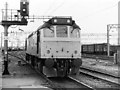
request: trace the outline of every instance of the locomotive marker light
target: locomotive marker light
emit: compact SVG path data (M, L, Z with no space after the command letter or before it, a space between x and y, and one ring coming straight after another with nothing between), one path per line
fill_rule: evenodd
M54 23L57 23L57 21L58 20L54 19Z
M68 18L67 23L70 23L70 20Z

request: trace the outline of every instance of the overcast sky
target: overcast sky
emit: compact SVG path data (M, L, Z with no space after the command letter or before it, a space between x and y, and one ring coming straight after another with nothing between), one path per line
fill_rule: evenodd
M82 29L82 33L106 33L107 31L107 24L117 24L118 22L118 3L120 0L29 0L29 7L30 15L35 15L44 16L42 15L49 16L72 16L73 18L76 22L81 28ZM4 9L5 7L5 2L8 2L8 8L11 9L19 9L20 7L20 0L0 0L0 9ZM28 25L29 26L21 26L19 27L25 31L25 32L30 31L34 31L39 27L43 20L35 20L34 22L30 22L30 19ZM9 28L9 31L18 31L19 26L15 28ZM0 26L0 32L3 32L4 30L2 26ZM3 17L1 17L2 15L0 11L0 13L0 19Z
M106 32L107 23L108 24L114 24L118 23L118 1L120 0L29 0L30 15L43 15L48 16L46 15L59 16L72 16L73 18L81 28L82 30L82 32L88 32L92 33L93 32L97 33L98 32L102 33ZM8 8L11 9L19 9L20 7L20 0L1 0L0 3L0 9L6 8L5 7L5 2L8 2ZM31 31L35 31L33 30L34 28L36 29L39 25L42 20L35 20L34 24L33 22L30 22L27 27L21 26L22 29L25 29L26 32L28 28ZM3 31L3 27L0 26L0 32ZM1 13L0 11L0 20L1 18ZM9 31L11 31L11 28L9 28ZM32 26L32 30L31 28ZM40 23L37 23L38 22Z

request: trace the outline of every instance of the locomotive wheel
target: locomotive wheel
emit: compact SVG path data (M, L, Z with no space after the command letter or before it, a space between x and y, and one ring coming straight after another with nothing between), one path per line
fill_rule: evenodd
M32 65L32 56L29 56L29 64Z
M43 62L41 61L39 62L38 63L38 67L41 73L43 73Z
M64 78L65 77L68 77L68 71L66 69L65 74Z
M31 64L34 68L34 58L35 57L31 56Z
M38 58L36 56L34 59L34 65L35 63L34 68L37 69L38 69Z
M65 66L65 77L68 77L68 69L69 71L68 66L68 61L66 61Z
M27 53L26 55L26 61L28 62L29 61L29 57Z
M28 58L27 54L26 53L25 59L27 62Z

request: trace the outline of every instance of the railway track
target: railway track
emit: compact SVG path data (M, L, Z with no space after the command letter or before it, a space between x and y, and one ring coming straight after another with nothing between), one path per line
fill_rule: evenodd
M96 90L94 88L87 84L85 84L85 83L78 80L70 76L69 75L69 79L70 79L79 84L84 85L86 89L92 90Z
M79 71L80 73L88 75L102 80L115 84L119 86L120 86L120 82L119 84L120 78L115 77L101 72L96 72L98 71L91 70L87 68L81 67Z
M32 69L34 69L36 72L37 73L46 80L46 84L45 84L42 86L48 87L54 90L64 90L75 89L79 89L77 90L81 89L90 90L95 90L93 88L87 85L82 82L78 81L71 77L59 78L61 77L54 77L48 78L37 70L35 69L30 65ZM13 56L25 62L26 63L27 63L22 56L16 55L9 53L9 55Z
M44 75L40 73L40 72L36 70L36 72L40 74L44 79L45 77L46 83L47 84L42 85L50 88L52 88L54 90L62 90L60 89L65 90L72 88L70 87L78 89L82 88L86 88L88 90L98 90L92 86L88 84L86 84L82 81L81 81L78 79L74 78L70 76L67 78L62 78L64 79L57 77L59 78L53 78L55 77L51 78L48 78ZM109 82L109 83L117 86L118 85L119 86L120 85L118 81L117 83L118 79L118 78L113 77L109 75L105 75L102 73L94 71L88 70L90 69L86 69L82 67L80 69L80 75L81 73L86 75L86 77L89 76L91 76L91 78L97 78L102 81ZM18 58L24 60L23 56L19 57L18 56L17 54L17 56L13 55L14 56Z
M63 78L59 77L50 77L49 79L54 83L58 85L58 88L61 88L63 90L69 90L70 89L81 90L79 89L84 90L96 90L86 84L77 80L73 79L75 78L69 77L63 77L65 78L61 77Z

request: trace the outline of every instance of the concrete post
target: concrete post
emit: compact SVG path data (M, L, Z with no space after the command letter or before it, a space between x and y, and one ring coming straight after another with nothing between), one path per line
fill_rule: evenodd
M114 53L114 64L115 64L119 63L117 61L117 53Z
M120 0L118 3L118 24L120 24ZM118 28L118 45L120 45L120 28Z
M117 61L120 66L120 46L118 46L117 53Z
M4 58L5 56L4 61L4 68L3 75L9 75L8 66L8 27L10 26L6 25L4 27Z
M109 25L107 25L107 55L110 56L110 47L109 34Z
M4 25L4 58L5 56L4 61L4 68L3 75L9 75L8 66L8 29L9 25L5 24L7 25ZM7 12L8 8L7 10L7 2L6 4L6 12L5 19L7 22L7 16L8 18Z

